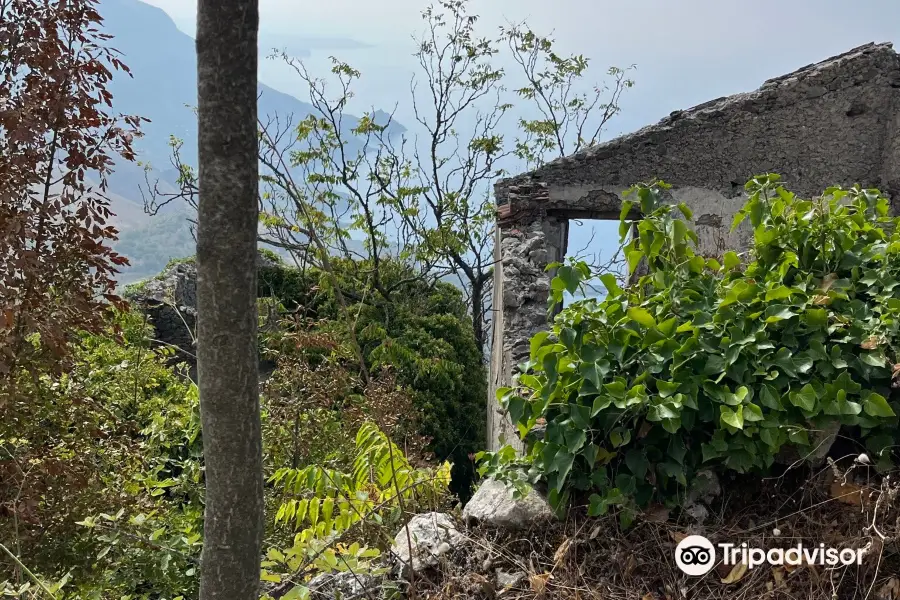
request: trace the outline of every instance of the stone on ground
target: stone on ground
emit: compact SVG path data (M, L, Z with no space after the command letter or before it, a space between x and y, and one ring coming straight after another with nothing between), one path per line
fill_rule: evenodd
M338 572L334 573L324 573L313 578L307 586L310 591L310 600L331 600L335 598L367 598L371 594L378 591L380 584L379 578L363 573Z
M413 570L417 571L436 566L441 557L463 542L465 538L458 530L452 517L444 513L431 512L414 516L405 527L400 530L395 537L392 552L400 560L404 577L408 571L408 566L411 562Z
M481 485L464 509L463 516L468 521L475 521L499 528L510 529L526 529L533 525L552 520L554 513L548 502L533 488L529 489L528 494L522 498L514 498L513 489L503 482L491 479Z

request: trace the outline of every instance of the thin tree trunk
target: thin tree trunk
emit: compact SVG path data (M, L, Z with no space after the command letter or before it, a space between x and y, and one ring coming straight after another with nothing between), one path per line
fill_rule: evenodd
M483 295L484 289L484 285L479 276L472 283L470 308L473 327L473 333L480 355L484 357L485 348L487 343L484 322L484 299Z
M197 24L199 191L197 250L198 366L205 465L205 517L200 590L200 600L258 600L264 516L261 435L258 387L257 319L257 257L258 189L257 128L258 0L199 0Z

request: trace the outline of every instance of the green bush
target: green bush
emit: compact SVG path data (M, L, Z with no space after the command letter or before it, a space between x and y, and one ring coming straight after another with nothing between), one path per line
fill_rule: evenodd
M18 463L35 466L35 472L0 485L3 502L18 496L29 504L29 521L0 521L0 538L60 599L89 600L113 597L149 600L197 597L203 526L203 452L197 388L169 364L171 349L151 349L149 325L139 312L122 312L103 335L80 335L73 345L72 362L60 377L23 372L20 385L22 401L10 406L0 432L0 469L10 470ZM390 372L379 373L367 387L360 381L344 341L332 332L281 330L278 369L267 382L262 402L267 508L267 556L261 565L268 586L284 574L300 583L320 573L331 571L378 572L373 560L390 544L389 535L406 510L441 505L450 476L450 464L422 460L424 441L406 431L416 427L410 395L395 384ZM0 594L18 594L25 581L0 579ZM313 354L315 366L304 360Z
M202 524L201 445L197 389L168 364L172 350L150 348L150 327L139 312L118 312L103 335L76 334L72 344L72 358L63 374L24 372L17 378L18 401L6 404L0 430L0 473L17 464L26 466L21 477L0 478L0 504L18 498L29 507L28 520L0 519L0 540L9 545L31 570L45 577L69 580L61 597L72 598L170 598L196 590L195 570Z
M21 518L0 519L0 540L61 598L196 598L202 537L203 501L203 453L197 389L171 362L172 349L151 347L151 329L144 316L136 311L118 313L102 335L73 335L71 359L61 375L20 370L15 379L17 394L4 406L0 440L0 504L21 507ZM285 305L277 297L261 301L264 321L277 326L264 332L268 350L274 350L278 368L268 380L262 400L266 474L323 471L354 474L361 451L378 463L369 474L380 478L366 492L380 494L374 510L351 517L353 531L337 534L338 524L316 519L329 514L325 495L318 515L307 501L301 534L275 523L283 503L308 493L293 479L292 496L274 482L265 489L270 514L267 533L269 580L283 572L304 580L334 566L363 569L386 543L388 531L402 515L399 508L415 509L418 500L438 501L422 491L446 489L450 466L425 460L424 421L447 436L430 442L433 449L449 453L459 400L480 404L481 397L465 386L478 369L456 363L474 358L474 344L458 291L449 286L430 287L418 282L405 286L396 303L371 305L351 299L350 307L372 376L368 385L362 379L332 292L319 274L272 266L261 284L272 295L273 274L281 278L279 292L312 317L285 326ZM392 489L385 482L384 448L389 448L402 493L402 501L391 501ZM0 575L0 595L16 592L30 582L15 575L7 581ZM334 518L344 517L343 500L331 495ZM317 555L300 576L293 567ZM4 553L0 565L13 574L11 559ZM459 446L473 451L478 444L470 438ZM409 477L423 480L405 492ZM446 385L446 399L434 386ZM289 559L279 563L281 549Z
M468 455L483 449L485 440L484 399L487 393L485 368L476 344L461 292L451 284L440 282L433 285L416 277L410 268L396 261L383 260L379 266L383 287L394 289L389 298L385 298L358 276L368 270L365 262L335 259L334 266L367 367L373 371L390 370L397 384L410 391L421 422L420 434L432 440L429 448L439 460L451 460L453 464L453 491L465 498L474 479L474 466ZM349 340L348 323L341 316L330 279L314 268L306 271L285 267L267 269L260 273L260 294L275 296L287 310L296 311L311 320L320 322L318 329Z
M579 300L560 312L550 332L541 332L532 339L530 360L522 366L517 387L499 390L497 395L528 445L521 461L509 448L483 457L482 473L546 481L552 502L563 508L573 496L589 496L591 514L602 514L615 504L627 524L637 508L656 501L676 505L700 470L766 472L783 446L794 447L803 457L814 451L814 432L837 422L854 430L882 469L889 467L900 404L891 394L900 343L900 238L897 219L888 216L888 200L876 190L828 188L820 198L802 200L778 184L779 178L770 174L747 182L748 200L733 226L749 218L754 240L745 262L734 252L725 253L723 262L695 254L697 237L688 225L690 209L660 203L668 186L662 183L634 188L644 217L626 251L631 269L645 260L650 272L624 290L610 274L599 277L608 291L606 298ZM560 265L552 284L552 303L577 290L591 274L585 264ZM633 206L628 200L622 210L622 238L631 226L623 220ZM543 434L527 436L540 419L547 420Z

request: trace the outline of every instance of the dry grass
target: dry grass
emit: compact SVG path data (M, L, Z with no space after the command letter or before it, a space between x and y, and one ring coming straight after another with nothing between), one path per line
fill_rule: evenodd
M673 511L667 520L663 510L639 520L627 530L620 530L615 514L599 519L587 518L583 509L572 510L567 521L512 534L478 527L467 529L468 542L446 558L440 569L416 575L416 597L432 600L481 599L601 599L608 600L743 599L821 599L900 600L900 488L889 477L876 480L859 466L846 473L831 465L812 473L795 469L776 479L747 478L721 482L726 490L702 527ZM674 551L677 541L689 534L702 534L714 542L748 543L751 547L786 548L797 545L866 548L862 566L828 568L820 565L773 567L766 565L748 569L720 564L703 577L687 577L675 566ZM498 587L496 570L508 573L520 572L526 574L512 586Z

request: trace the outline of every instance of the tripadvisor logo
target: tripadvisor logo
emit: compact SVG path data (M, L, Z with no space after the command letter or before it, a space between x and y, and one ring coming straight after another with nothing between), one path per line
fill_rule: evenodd
M716 562L716 554L715 547L707 538L697 535L692 535L685 538L676 546L675 553L676 564L686 575L697 576L704 575L712 569Z
M746 564L749 569L765 564L798 566L803 564L829 566L838 566L861 565L865 550L848 548L841 549L826 547L824 543L811 548L805 547L800 543L790 548L775 548L767 550L749 547L746 542L739 545L731 543L719 543L717 544L724 565ZM679 542L675 550L675 561L680 570L689 576L700 576L709 572L717 563L717 549L707 538L697 535L691 535Z

